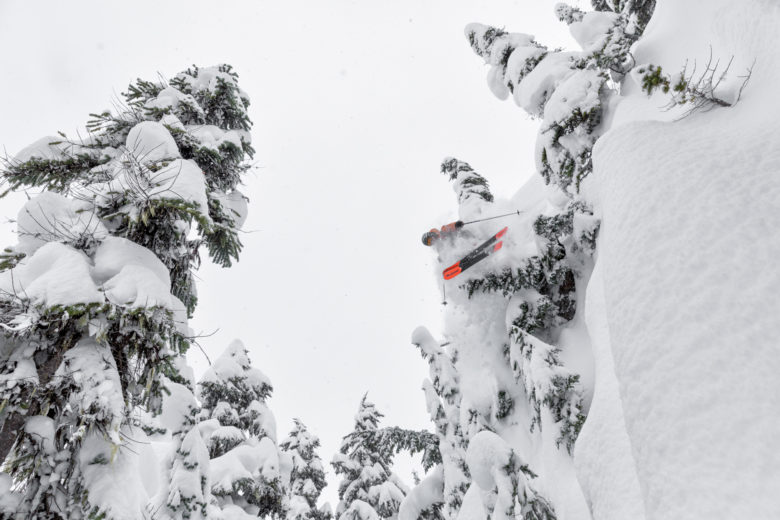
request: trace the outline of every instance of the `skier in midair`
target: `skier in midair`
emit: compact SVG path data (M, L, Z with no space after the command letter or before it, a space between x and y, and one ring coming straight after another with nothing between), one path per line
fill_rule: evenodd
M501 248L504 242L500 240L508 229L505 227L497 233L478 246L460 260L443 271L443 276L446 280L453 278L462 272ZM443 238L453 238L460 234L462 229L465 225L474 222L465 222L459 220L448 224L439 229L434 228L423 234L422 239L423 245L430 246L440 242ZM502 215L497 217L491 217L485 220L502 217L508 215Z
M431 246L436 242L444 238L450 238L459 234L464 225L463 221L458 220L458 221L447 224L440 229L434 228L423 234L422 239L423 244L427 246Z

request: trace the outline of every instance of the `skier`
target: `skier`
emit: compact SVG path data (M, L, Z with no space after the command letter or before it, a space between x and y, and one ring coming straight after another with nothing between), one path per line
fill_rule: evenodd
M440 230L434 228L423 234L422 239L423 244L427 246L432 246L437 241L441 239L456 236L464 225L463 221L458 220L458 221L444 225Z
M483 243L478 246L463 258L451 266L444 270L443 275L445 279L449 279L453 278L476 263L485 258L494 252L499 250L504 243L500 240L506 232L506 227L500 231ZM461 220L444 225L441 229L434 228L423 234L422 239L423 244L430 247L445 238L453 238L459 234L466 223Z
M505 227L471 251L459 261L445 269L442 274L445 280L451 279L475 264L501 249L503 245L503 238L509 227ZM427 246L431 246L443 238L452 238L461 233L462 228L466 225L475 223L509 216L522 213L519 209L510 213L464 222L459 220L445 225L439 230L434 228L423 234L422 239L423 244Z

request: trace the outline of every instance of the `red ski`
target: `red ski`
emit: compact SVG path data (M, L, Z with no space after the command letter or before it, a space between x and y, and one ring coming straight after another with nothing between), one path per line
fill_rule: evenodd
M508 227L504 228L477 247L460 260L443 271L443 276L445 280L451 279L493 253L501 249L504 242L500 240L507 231Z

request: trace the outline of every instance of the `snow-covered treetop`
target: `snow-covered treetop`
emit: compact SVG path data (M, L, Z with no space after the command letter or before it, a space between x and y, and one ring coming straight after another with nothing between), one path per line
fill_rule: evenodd
M276 422L273 414L268 408L265 402L273 390L270 380L259 370L252 367L244 344L239 340L234 340L203 375L197 386L197 394L203 409L201 414L204 418L217 419L222 428L211 435L210 449L213 456L222 455L243 441L245 437L254 436L259 438L268 437L276 443Z
M478 199L484 202L493 202L493 197L489 188L488 181L474 170L468 163L450 157L444 159L441 165L441 169L442 173L448 176L453 183L453 188L457 195L459 204L463 205L474 198Z
M382 416L364 394L355 418L354 431L345 436L338 453L334 457L332 463L337 474L344 475L339 487L339 496L341 500L337 509L337 518L343 519L394 518L407 489L391 471L390 452L380 445L380 438L373 434L377 432L379 420Z
M581 51L567 52L551 50L537 42L528 34L511 32L478 23L467 24L465 33L471 47L489 66L488 86L499 99L513 97L516 104L533 116L543 119L537 146L537 168L547 183L553 183L571 194L578 193L581 181L592 171L591 156L592 147L599 135L599 128L609 92L608 80L619 81L635 64L629 49L642 33L654 7L655 0L593 1L596 11L586 12L562 3L556 5L555 12L559 19L568 24L572 35L581 47Z
M244 344L239 340L234 340L206 371L199 382L200 389L198 395L204 408L214 409L219 401L229 398L231 403L242 408L248 407L252 401L264 401L271 393L273 389L269 378L259 370L252 367Z
M300 419L294 418L294 427L286 439L285 439L278 445L287 452L292 452L294 456L298 456L304 461L312 461L315 455L315 451L320 445L319 438L311 433Z
M367 400L367 394L362 397L358 411L354 417L355 423L355 430L358 431L377 430L380 418L384 416L376 409L375 405Z

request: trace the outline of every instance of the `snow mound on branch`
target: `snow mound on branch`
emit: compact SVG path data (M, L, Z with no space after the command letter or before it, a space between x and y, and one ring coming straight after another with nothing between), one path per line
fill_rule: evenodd
M260 475L267 481L272 481L280 478L280 464L278 451L274 442L268 437L264 437L258 442L253 442L252 438L245 444L238 446L221 456L211 460L212 491L216 494L232 492L233 483L245 478L252 479Z
M89 504L98 507L109 518L120 520L133 520L143 518L148 497L141 479L141 470L139 466L139 458L135 452L124 448L120 449L96 432L85 439L79 452L79 464L83 477L85 486L89 491ZM128 437L139 443L145 442L145 435L141 430L126 431Z
M379 485L371 486L368 491L369 500L377 504L379 508L393 508L404 500L406 492L408 492L407 487L397 478L392 475Z
M206 67L197 69L197 78L185 73L177 74L176 79L182 80L190 86L195 91L208 91L212 93L216 92L219 87L219 82L223 81L238 88L236 82L235 78L228 73L220 71L220 65ZM239 89L242 99L248 99L247 95Z
M256 413L257 417L253 422L253 424L257 429L258 432L267 436L276 442L277 438L276 430L277 431L275 416L265 403L263 403L257 400L253 400L247 407L248 411Z
M201 420L195 425L200 432L203 439L208 440L211 435L217 430L222 427L217 419L208 419L204 420Z
M15 268L0 273L0 293L4 296L12 295L28 299L33 303L47 306L84 304L104 301L103 296L91 278L89 260L83 253L67 245L56 242L50 242L39 248L31 257L23 259Z
M584 14L582 21L574 22L569 25L570 33L582 48L585 53L588 54L599 50L604 46L609 31L616 23L620 16L619 14L613 12L603 11L592 11Z
M149 198L153 200L161 200L166 199L181 200L195 204L203 216L208 216L208 203L206 192L205 178L201 169L193 160L176 159L151 175L151 180L154 185L149 194Z
M57 136L48 136L37 140L23 149L14 156L14 162L23 163L28 161L34 158L46 160L57 160L66 158L67 156L63 151L61 145L51 143L62 141L62 138Z
M511 80L515 85L519 83L520 76L525 73L526 64L530 61L538 61L542 56L548 52L547 50L538 46L529 44L524 46L518 47L513 51L507 61L506 74L507 80Z
M222 508L221 513L219 520L256 520L258 516L248 514L240 506L232 505L227 505Z
M401 503L398 512L398 520L417 520L423 511L428 510L434 505L444 502L443 490L444 488L444 470L442 466L438 466L429 472L423 480L408 493Z
M242 228L248 215L248 199L243 193L236 189L227 194L220 192L213 192L213 197L220 202L223 208L227 209L227 213L234 221L236 230Z
M159 122L167 127L183 131L187 131L184 126L180 119L176 116L172 114L166 114L161 118Z
M351 503L349 508L345 510L339 518L339 520L380 520L380 518L374 509L371 505L361 500L357 499Z
M287 518L297 520L302 520L306 519L311 511L311 509L306 499L300 495L293 495L290 499L287 508Z
M496 66L492 66L488 71L486 79L489 88L496 97L502 101L508 98L510 91L504 80L504 75L502 69Z
M193 415L193 411L199 409L198 404L192 392L184 385L171 381L167 378L163 378L163 385L167 394L162 401L162 411L159 417L159 421L161 425L175 435L183 425L189 424Z
M69 404L74 411L81 415L89 415L98 420L110 422L112 428L106 434L115 445L122 444L118 432L124 413L124 399L120 379L113 356L109 347L89 339L80 341L76 346L66 352L62 363L55 373L55 378L69 378L80 390L72 394Z
M219 439L234 441L238 442L243 441L245 437L242 431L238 428L234 426L220 426L211 431L206 440L221 440ZM211 419L214 421L218 424L217 420Z
M492 490L496 483L496 468L501 468L509 458L512 451L510 446L495 433L488 431L483 431L474 436L471 440L466 455L466 461L474 482L481 488L486 491Z
M157 97L146 102L144 106L148 108L164 109L169 108L175 109L182 103L189 107L200 108L197 102L192 95L182 93L176 88L169 86L160 91ZM161 122L170 126L169 122L164 120L165 116ZM166 117L171 116L166 114Z
M188 334L186 310L181 302L170 293L170 279L167 269L151 251L126 239L118 237L106 237L96 249L93 268L86 254L66 244L52 241L34 249L33 255L23 259L13 269L0 273L0 292L47 306L83 304L108 301L115 304L134 308L145 307L162 307L173 311L177 327L181 332ZM58 203L69 200L56 196L51 199ZM99 287L106 292L101 293Z
M511 48L517 48L530 46L534 46L534 36L521 33L509 33L502 36L498 42L493 47L489 57L487 58L487 62L491 65L496 65L500 64L506 52Z
M479 486L471 485L463 496L462 503L457 516L457 520L485 520L488 516L488 512L484 506Z
M181 157L180 153L175 141L170 133L162 123L150 121L144 121L134 126L129 132L126 139L126 146L141 163L153 163L168 159L175 159Z
M31 358L32 354L26 351L31 349L15 349L12 353L8 361L15 362L15 367L13 371L4 374L0 374L0 384L4 384L6 388L10 389L21 383L27 383L33 385L39 385L39 380L35 363Z
M133 308L154 307L173 308L169 285L161 281L152 270L140 265L126 265L114 276L104 283L105 297L112 303Z
M51 418L39 415L30 417L25 423L24 431L34 439L34 441L40 445L45 454L54 455L57 451L55 441L55 427L54 422Z
M122 237L107 236L97 248L95 254L93 275L98 283L103 283L115 276L124 268L128 266L137 266L145 268L153 274L156 279L163 283L166 287L170 287L170 277L168 269L151 250Z
M600 105L598 90L592 87L602 84L604 80L597 71L586 69L576 71L558 86L550 97L544 109L544 121L543 126L548 127L555 124L562 125L577 111L582 114L588 113Z
M95 213L90 210L84 210L79 202L56 193L45 191L28 200L20 210L17 217L17 226L19 243L16 249L29 255L48 242L76 242L88 240L100 241L108 235L107 230Z
M541 61L524 79L514 90L514 99L516 104L534 116L541 117L545 110L544 105L556 87L561 78L571 74L571 63L574 58L579 57L580 53L572 52L548 53Z
M505 49L512 44L515 46L524 46L533 42L534 38L533 36L520 33L513 33L509 34L504 32L497 33L493 27L479 23L468 23L464 29L464 33L477 53L484 58L486 64L495 65L499 63L503 55ZM494 51L490 53L487 45L496 39L499 39L499 43L493 47ZM495 35L492 39L485 36L492 31ZM496 47L500 47L500 51L495 51Z
M242 147L241 138L241 134L235 130L230 130L226 131L215 125L188 125L186 130L199 140L202 146L217 151L224 144L228 143L233 145L240 149Z

